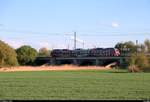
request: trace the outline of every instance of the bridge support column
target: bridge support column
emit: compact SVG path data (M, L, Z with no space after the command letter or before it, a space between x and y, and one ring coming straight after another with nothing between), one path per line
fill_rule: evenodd
M60 60L56 60L56 64L59 65L61 64L61 61Z
M103 65L103 61L101 60L99 60L99 65L103 66L101 65Z
M122 57L121 59L120 57L119 64L122 65L123 65L123 61L124 62Z
M75 59L73 59L73 63L74 65L78 65L78 61Z
M50 58L50 65L55 65L56 64L56 60L52 58L51 60Z
M96 59L96 66L100 66L98 65L100 64L98 59Z

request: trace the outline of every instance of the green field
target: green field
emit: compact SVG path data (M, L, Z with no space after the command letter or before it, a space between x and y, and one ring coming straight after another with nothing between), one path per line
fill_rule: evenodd
M52 71L30 72L1 72L0 75L0 99L5 100L13 100L11 99L16 100L16 99L23 100L48 100L46 99L55 100L87 100L106 100L121 99L129 100L127 99L145 100L150 99L150 73L129 73L125 71L117 71L113 70L109 71L87 70L81 70L79 71Z

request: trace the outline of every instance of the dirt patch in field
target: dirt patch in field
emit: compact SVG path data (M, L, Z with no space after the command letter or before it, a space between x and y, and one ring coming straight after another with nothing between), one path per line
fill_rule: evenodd
M21 71L46 71L61 70L108 70L112 68L108 67L96 66L77 66L69 65L55 66L48 66L42 65L44 66L35 66L37 67L33 66L25 66L11 67L0 68L0 72L6 72Z

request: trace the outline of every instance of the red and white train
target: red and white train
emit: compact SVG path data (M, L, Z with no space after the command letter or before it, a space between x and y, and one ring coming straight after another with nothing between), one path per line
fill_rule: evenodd
M120 56L120 51L118 49L114 48L95 48L91 49L77 49L73 50L65 49L55 49L51 51L51 56L54 57L107 57L116 56Z

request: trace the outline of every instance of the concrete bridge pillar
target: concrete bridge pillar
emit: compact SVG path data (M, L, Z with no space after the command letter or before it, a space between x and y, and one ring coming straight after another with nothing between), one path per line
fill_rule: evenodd
M73 63L74 65L78 65L78 63L77 59L73 59Z
M53 58L51 58L50 61L50 65L55 65L56 64L56 60Z
M96 61L96 66L99 66L100 63L98 62L100 62L97 58Z
M55 60L57 65L60 65L61 63L61 61L59 60Z
M122 64L123 66L124 60L123 62L123 58L120 58L119 62L121 66Z
M99 65L103 65L103 61L101 60L99 60Z

